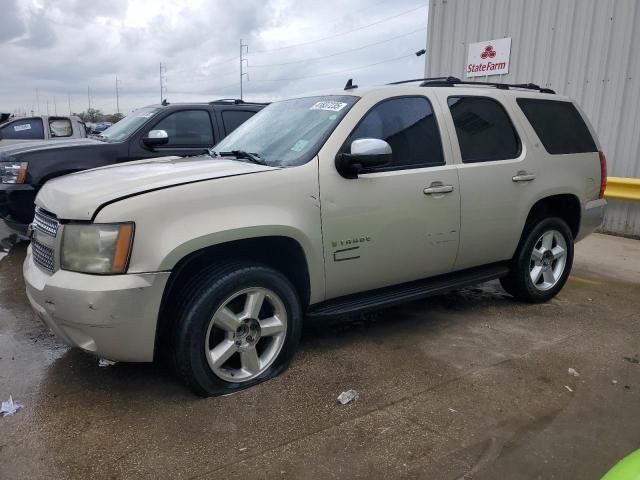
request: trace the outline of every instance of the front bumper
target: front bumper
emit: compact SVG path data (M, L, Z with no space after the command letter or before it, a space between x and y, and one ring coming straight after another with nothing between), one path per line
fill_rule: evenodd
M33 261L30 246L23 267L27 296L33 308L42 321L65 343L113 361L148 362L153 361L157 319L163 292L170 272L104 276L83 274L59 270L51 275L41 270Z
M22 234L26 233L27 227L33 217L34 205L36 190L32 185L26 184L6 184L0 183L0 219L4 220L9 227L16 232Z
M598 199L587 203L583 211L578 234L575 241L577 242L583 239L588 235L592 233L603 223L605 211L607 203L605 199Z

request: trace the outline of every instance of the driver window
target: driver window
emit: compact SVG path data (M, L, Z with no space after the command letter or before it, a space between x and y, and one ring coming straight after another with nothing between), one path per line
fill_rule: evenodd
M215 144L214 139L211 120L208 112L204 110L186 110L172 113L156 124L153 128L155 130L165 130L169 137L169 142L164 147L170 146L197 147L211 147Z
M374 169L379 171L441 165L445 165L440 135L435 117L429 100L423 97L402 97L383 101L372 108L353 131L348 141L348 146L355 140L363 138L375 138L385 140L391 147L393 155L392 164Z

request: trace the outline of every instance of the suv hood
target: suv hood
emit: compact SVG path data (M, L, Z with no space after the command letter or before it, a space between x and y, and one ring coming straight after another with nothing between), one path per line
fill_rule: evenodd
M236 160L205 157L167 157L157 159L132 162L88 170L57 178L46 183L36 198L36 205L57 215L59 219L76 220L91 220L96 211L104 204L126 197L151 191L184 184L278 169Z
M36 152L43 150L52 151L81 146L88 146L105 145L105 142L93 139L85 138L77 139L61 140L62 139L50 140L21 141L14 143L0 141L0 161L12 160L21 157L21 154Z

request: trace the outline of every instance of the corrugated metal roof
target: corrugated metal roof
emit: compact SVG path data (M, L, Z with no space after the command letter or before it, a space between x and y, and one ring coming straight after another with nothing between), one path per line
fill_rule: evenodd
M610 176L640 177L640 0L430 0L426 67L425 76L455 75L463 79L467 56L467 44L496 38L511 37L512 43L509 74L488 77L492 81L515 83L533 82L574 98L584 109L595 129L608 159ZM640 235L640 204L612 202L603 228L615 232ZM487 77L475 77L484 81Z

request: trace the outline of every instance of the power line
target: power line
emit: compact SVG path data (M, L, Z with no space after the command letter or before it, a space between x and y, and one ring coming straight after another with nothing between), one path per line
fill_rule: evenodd
M351 30L342 32L329 36L305 42L270 49L254 51L253 54L266 53L296 47L307 45L333 38L345 35L377 25L412 12L427 7L427 4L387 17L375 22L355 28Z
M267 80L268 79L260 80L256 80L256 82L270 82L289 81L293 81L312 78L328 76L352 72L352 71L362 69L368 68L382 64L391 62L410 57L416 56L415 52L410 54L401 56L369 64L333 72L322 73L320 74L307 76L288 78L282 78Z
M346 50L339 52L327 55L299 60L281 63L268 64L250 65L250 68L258 68L269 67L282 66L305 62L318 60L332 57L355 51L361 50L372 46L379 45L385 43L417 33L426 31L426 28L421 28L416 30L384 40L372 43L355 48Z
M365 10L370 11L372 7L376 6L383 3L388 3L388 0L382 0L371 5L366 8L355 10L347 14L342 16L342 18L345 18L356 13L358 13ZM237 57L229 57L229 58L207 65L207 67L212 67L229 63L235 61L237 61ZM290 48L297 45L290 45L292 46L279 47L275 49L259 51L253 52L253 54L264 53L281 49ZM422 5L413 9L388 18L391 19L396 17L427 6L428 5ZM371 26L380 23L387 20L380 20L382 21L367 25ZM338 36L343 35L350 32L339 33L333 36ZM367 28L367 26L364 26L351 31L356 31L363 28ZM315 43L324 39L319 39L308 43ZM324 38L326 39L333 38L332 36ZM307 43L303 43L298 45L304 45Z

